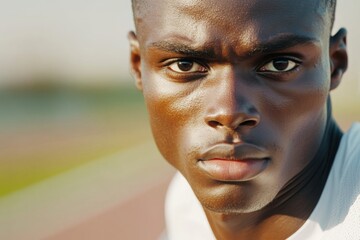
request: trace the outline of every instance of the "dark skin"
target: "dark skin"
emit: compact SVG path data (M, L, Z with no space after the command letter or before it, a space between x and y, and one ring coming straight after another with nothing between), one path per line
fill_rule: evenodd
M285 239L301 227L315 207L324 185L310 179L302 171L317 154L329 150L321 143L329 137L325 132L327 124L333 121L329 116L327 105L330 91L338 86L347 67L346 32L343 28L330 37L330 13L312 0L297 1L275 0L228 0L224 1L208 0L145 0L146 9L137 9L136 18L137 33L129 33L131 49L131 68L138 87L143 93L148 110L153 134L158 147L164 158L185 176L204 209L215 236L219 239ZM289 181L295 177L306 183L305 187L290 192L296 197L286 198Z

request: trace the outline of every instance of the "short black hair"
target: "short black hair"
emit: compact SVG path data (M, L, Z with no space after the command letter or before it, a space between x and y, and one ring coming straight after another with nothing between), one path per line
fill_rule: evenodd
M335 16L337 0L321 0L321 2L325 3L325 7L327 7L329 11L330 15L331 24L331 28L329 29L332 29L335 21ZM133 0L131 1L135 1L137 0Z
M334 24L335 18L336 6L337 0L318 0L319 2L319 4L323 4L323 5L326 9L327 7L330 14L330 20L331 22L330 29L332 29ZM136 26L136 13L139 6L143 0L131 0L132 2L132 7L134 18L135 24Z

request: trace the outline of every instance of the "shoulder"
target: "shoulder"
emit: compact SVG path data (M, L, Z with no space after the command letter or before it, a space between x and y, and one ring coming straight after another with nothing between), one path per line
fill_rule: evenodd
M357 124L353 124L349 131L343 135L342 139L331 170L329 177L329 182L331 182L331 187L337 188L336 192L341 193L339 197L343 196L347 196L347 198L357 198L360 193L360 131L360 123L355 123Z
M194 194L186 179L179 173L177 173L172 180L168 189L165 205L165 219L167 236L169 240L181 240L185 239L189 240L202 239L214 239L211 229L208 223L204 212L201 205Z
M317 205L310 217L301 229L289 239L357 239L360 235L360 146L360 124L354 124L348 132L343 135L332 167L324 189Z
M360 124L356 122L342 138L329 178L322 197L322 201L318 202L323 206L320 207L325 213L321 222L327 222L325 229L327 229L327 236L337 237L335 238L326 238L329 239L358 239L354 236L359 236L360 232L360 152Z
M358 150L358 152L360 152L359 145L358 145L360 142L360 122L356 122L358 123L353 123L353 124L347 133L345 133L341 142L348 147L350 147L353 151Z
M354 123L348 132L344 134L339 147L334 163L334 167L338 174L343 175L340 177L346 177L346 175L350 174L350 177L359 177L360 163L360 123Z

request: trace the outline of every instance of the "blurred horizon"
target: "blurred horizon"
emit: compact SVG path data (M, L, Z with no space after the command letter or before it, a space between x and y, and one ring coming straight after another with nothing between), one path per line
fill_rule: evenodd
M27 84L41 80L56 81L62 84L87 85L117 84L129 80L127 32L134 28L131 13L131 1L105 0L71 0L55 1L37 0L33 1L19 0L6 1L0 0L1 5L0 12L0 33L1 37L0 46L0 88L8 86Z
M3 38L0 42L0 88L15 87L33 85L80 85L89 86L116 85L129 84L131 80L129 72L129 49L127 39L127 32L134 29L131 8L131 1L103 0L72 0L54 1L38 0L34 1L18 0L9 1L1 0L2 6L0 10L0 34ZM360 8L360 2L355 0L338 0L337 12L334 32L341 27L348 28L349 69L345 76L347 80L344 85L349 86L349 89L356 89L356 94L360 96L360 75L357 71L360 67L360 39L360 32L357 27L357 15Z

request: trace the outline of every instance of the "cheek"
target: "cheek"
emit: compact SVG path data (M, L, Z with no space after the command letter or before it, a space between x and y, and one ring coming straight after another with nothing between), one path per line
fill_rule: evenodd
M198 118L200 106L199 98L194 91L189 91L189 87L182 83L171 82L162 78L155 74L150 74L142 77L146 80L143 85L143 92L149 115L151 127L155 141L161 153L165 159L177 168L180 168L182 158L181 154L186 143L186 138L183 137L188 129L192 128Z
M264 94L265 98L262 100L267 103L271 103L272 106L262 109L269 113L265 115L271 115L276 121L280 125L286 126L293 125L292 127L301 125L301 122L308 121L316 121L316 118L323 114L323 110L329 95L330 87L330 77L326 70L325 66L321 66L308 71L293 81L285 84L281 83L271 86L273 94L269 95Z
M282 152L278 166L281 172L288 172L287 175L292 176L301 170L314 156L323 136L327 113L326 103L328 98L330 83L326 73L321 70L315 69L303 75L295 81L286 85L280 85L273 89L273 96L269 97L265 101L272 104L264 109L266 112L265 116L270 116L272 117L264 121L271 124L271 129L276 129L274 132L278 134L279 144Z

